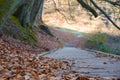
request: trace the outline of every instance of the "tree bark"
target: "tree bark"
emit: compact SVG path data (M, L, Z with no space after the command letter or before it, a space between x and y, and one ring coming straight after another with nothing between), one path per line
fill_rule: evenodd
M38 14L40 10L43 5L43 0L0 0L0 33L4 33L15 38L19 39L31 44L35 44L37 41L36 42L36 37L33 31L34 23ZM5 23L7 24L4 24Z
M40 9L42 6L40 5L43 5L43 0L25 0L25 1L18 9L14 14L14 16L18 17L20 21L22 26L25 27L27 27L29 24L32 28L34 25L34 23L38 14Z

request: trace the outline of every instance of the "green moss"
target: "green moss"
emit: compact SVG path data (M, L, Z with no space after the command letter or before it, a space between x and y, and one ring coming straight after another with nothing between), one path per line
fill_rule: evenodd
M9 16L13 14L21 3L22 3L23 0L0 0L0 25L3 25L5 23Z
M13 16L10 16L9 19L16 25L23 29L23 28L20 23L19 19Z
M7 10L8 9L4 9L3 4L4 6L5 0L0 0L0 23L1 25L4 14L6 14Z
M13 33L9 35L15 34L14 35L13 37L21 40L26 42L27 43L34 45L36 45L37 41L37 39L34 32L33 31L28 22L27 28L22 27L20 23L19 19L13 16L10 16L9 19L15 24L16 30L19 32L17 34ZM7 32L9 32L8 30Z
M0 0L0 26L2 24L4 19L7 18L9 11L14 2L13 1L15 0Z

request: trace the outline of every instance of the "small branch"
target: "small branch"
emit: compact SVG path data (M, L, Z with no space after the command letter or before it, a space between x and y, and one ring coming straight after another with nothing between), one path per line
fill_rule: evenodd
M90 0L95 7L101 12L105 15L105 16L116 28L120 30L120 27L112 21L106 13L98 6L96 4L93 0Z
M97 12L87 4L82 0L77 0L81 5L83 7L88 10L96 17L98 16Z
M53 1L55 8L55 10L59 12L65 19L68 24L70 24L67 19L65 15L58 9L54 0Z
M118 1L114 2L109 0L104 0L107 2L115 6L120 6L120 1Z
M70 5L71 7L70 0L68 0L69 11L70 13L71 19L72 17L71 12L71 8Z

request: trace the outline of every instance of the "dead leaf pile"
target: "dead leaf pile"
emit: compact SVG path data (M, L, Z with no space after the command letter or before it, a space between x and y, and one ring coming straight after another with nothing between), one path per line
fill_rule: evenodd
M69 70L70 70L70 66L67 62L63 61L55 60L57 59L52 59L45 57L39 57L34 54L33 54L29 52L24 52L18 49L14 48L14 46L12 46L2 40L0 40L0 80L2 80L3 78L3 80L7 79L12 80L49 80L57 77L61 74ZM58 80L60 80L59 78Z
M1 39L0 40L0 80L108 80L103 78L97 77L93 77L87 76L71 70L71 65L72 65L69 60L58 60L45 57L41 57L36 54L33 53L28 51L23 51L10 44L6 42Z
M4 35L0 38L7 44L9 44L9 46L13 47L19 50L21 50L25 52L39 53L44 52L46 51L44 47L40 46L42 47L37 46L33 46L25 43L25 42L18 40L6 35Z

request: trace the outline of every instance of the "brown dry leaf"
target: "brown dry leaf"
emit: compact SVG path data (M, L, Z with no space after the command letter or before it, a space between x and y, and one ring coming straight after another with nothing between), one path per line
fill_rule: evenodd
M4 69L3 66L0 65L0 71Z
M85 77L79 77L75 80L89 80L89 78Z
M15 80L19 80L18 75L17 77L16 75Z
M35 79L35 80L39 80L39 75L38 74L34 72L30 72L31 74Z
M5 78L0 77L0 80L5 80Z
M5 78L9 78L11 76L9 74L5 74L1 77Z
M28 75L23 76L25 77L25 80L30 80L30 76Z
M41 80L47 77L46 76L45 74L44 74L40 74L42 75L39 75L40 80Z

